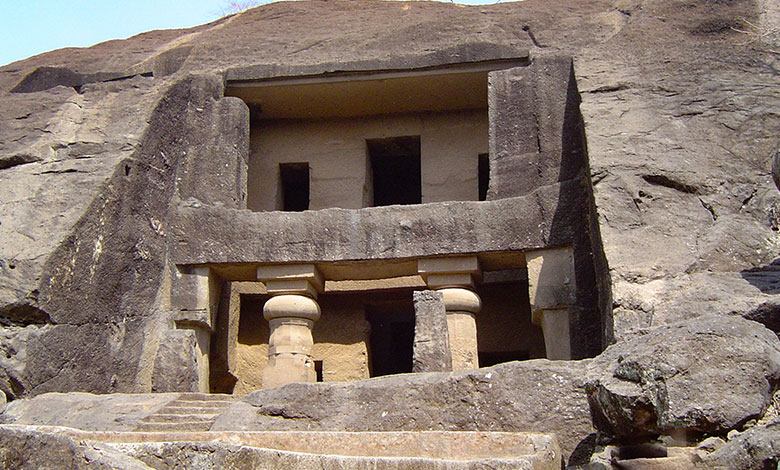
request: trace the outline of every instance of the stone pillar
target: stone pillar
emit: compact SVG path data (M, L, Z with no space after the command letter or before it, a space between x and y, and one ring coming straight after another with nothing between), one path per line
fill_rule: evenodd
M442 292L437 291L426 290L413 292L413 296L415 315L415 324L413 350L413 372L439 372L452 370L452 356L450 350L448 334L448 319Z
M576 302L576 287L575 282L573 252L571 247L563 247L538 250L526 253L529 283L529 294L533 323L542 327L544 338L547 358L554 360L566 360L571 359L571 350L570 319L571 311Z
M481 308L481 300L474 290L474 278L481 273L476 255L462 257L433 258L418 260L418 271L430 288L441 292L445 306L449 343L452 360L452 370L461 370L479 368L476 320L475 316Z
M299 265L276 265L259 267L257 273L258 279L264 282L268 293L272 296L265 304L263 310L264 317L270 323L270 334L268 346L268 361L263 373L263 388L273 388L295 382L316 382L316 374L312 355L313 341L312 332L314 323L320 316L320 308L316 301L317 293L323 291L323 280L314 264L301 264Z
M173 280L171 304L173 311L173 321L175 328L167 331L162 339L155 365L153 384L153 390L157 392L186 391L209 393L210 389L210 361L211 336L214 330L218 308L222 280L208 267L202 265L178 270ZM168 371L166 373L166 364L170 364Z

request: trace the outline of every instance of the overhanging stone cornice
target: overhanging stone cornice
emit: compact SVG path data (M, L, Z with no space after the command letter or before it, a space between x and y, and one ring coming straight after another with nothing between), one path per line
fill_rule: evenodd
M490 201L445 202L414 205L378 207L359 209L330 209L300 212L256 212L211 206L182 205L178 209L173 231L172 259L176 265L195 265L288 263L393 260L471 253L523 251L572 243L575 227L572 223L573 215L583 210L581 184L577 179L542 187L524 196Z
M230 83L285 79L306 76L370 73L385 71L418 71L456 65L487 63L495 62L498 66L503 61L522 65L528 61L532 44L528 44L521 47L511 45L482 42L472 42L433 52L381 59L329 62L300 65L288 65L276 63L265 63L229 68L225 73L225 80Z

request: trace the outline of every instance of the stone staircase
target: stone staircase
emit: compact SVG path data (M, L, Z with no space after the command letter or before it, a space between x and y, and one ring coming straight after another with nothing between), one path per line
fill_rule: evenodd
M185 432L208 431L219 414L235 401L234 397L230 395L190 393L182 393L179 397L167 404L156 412L144 418L134 430L138 432Z

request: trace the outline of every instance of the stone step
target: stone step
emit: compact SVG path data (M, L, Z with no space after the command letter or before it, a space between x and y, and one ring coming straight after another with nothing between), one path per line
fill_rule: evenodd
M150 423L170 423L193 422L213 423L218 414L176 414L156 413L147 417L142 422L143 424Z
M231 403L235 401L235 397L233 395L225 394L208 394L198 393L184 392L186 393L181 393L177 399L179 401L206 401L204 402L221 401L229 402Z
M472 470L476 468L516 468L539 470L561 470L563 463L555 435L534 433L457 431L421 432L238 431L202 431L203 423L148 424L134 432L108 431L84 431L63 427L15 425L0 425L0 435L11 433L30 436L42 433L72 440L73 445L90 449L93 443L121 444L113 447L112 455L124 454L145 461L146 457L159 463L191 468L233 468L237 461L234 452L236 446L242 446L241 461L254 463L256 468L281 469L339 468L348 469L380 468L388 470L418 470L424 468L446 468L452 470ZM164 453L160 455L160 447L149 443L166 443ZM31 445L51 441L29 438ZM39 446L32 451L41 451Z
M221 410L226 408L234 402L196 402L192 401L188 402L184 402L176 400L166 403L165 408L199 409L214 409Z
M143 422L134 429L135 432L164 432L168 433L173 432L185 432L208 431L211 427L213 423L210 419L209 421L193 421L171 422Z
M218 415L227 408L225 407L207 407L185 406L166 406L154 413L173 414L209 414Z
M135 432L179 432L208 431L220 413L235 402L231 395L214 395L195 393L182 393L175 399L169 402L159 410L143 419L135 428Z

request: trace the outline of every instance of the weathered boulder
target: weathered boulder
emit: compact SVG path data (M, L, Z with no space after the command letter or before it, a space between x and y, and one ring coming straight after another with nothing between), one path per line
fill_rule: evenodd
M0 427L0 467L9 470L23 469L52 470L68 469L79 470L148 470L152 468L107 446L102 446L82 441L78 442L71 438L54 432L44 432L31 427Z
M780 462L780 417L763 426L757 426L737 435L711 453L702 455L698 468L716 470L741 470L764 469L775 469Z
M485 430L556 432L564 454L570 454L580 442L593 432L582 381L588 361L532 361L506 363L489 368L451 373L405 374L348 383L296 383L273 389L253 392L221 414L213 425L211 430L335 430L358 431Z
M48 393L29 399L15 400L9 403L6 410L0 417L2 423L36 426L61 426L96 431L131 430L145 418L158 411L181 395L165 393L149 394L112 394L98 395L86 393Z
M774 390L780 382L780 342L774 334L757 323L736 317L705 316L694 319L641 331L610 347L590 363L586 388L595 426L601 431L618 439L629 440L678 431L695 431L714 434L722 434L762 415L770 402Z

